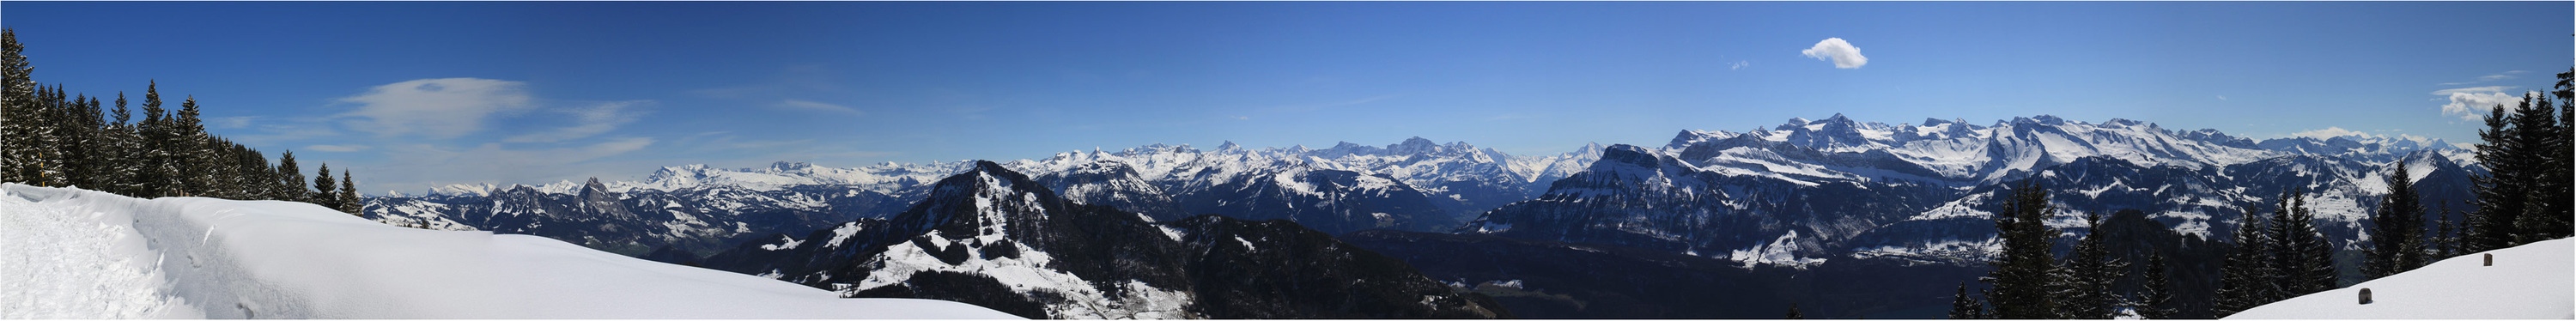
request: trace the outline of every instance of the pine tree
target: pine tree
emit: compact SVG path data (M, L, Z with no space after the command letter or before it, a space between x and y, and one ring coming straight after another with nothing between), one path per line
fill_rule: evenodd
M2428 264L2432 261L2453 257L2459 255L2459 239L2458 227L2452 219L2454 213L2447 203L2442 203L2440 211L2440 220L2435 233L2426 241L2434 254L2424 262Z
M280 162L276 171L278 180L271 185L275 188L270 196L271 199L285 201L304 201L309 192L305 188L304 177L291 150L282 153Z
M2248 205L2246 215L2240 221L2233 235L2234 244L2226 256L2221 268L2222 274L2221 284L2214 301L2216 316L2221 318L2270 302L2269 293L2276 284L2270 270L2270 241L2263 225L2266 220L2260 212Z
M1983 305L1968 296L1966 282L1961 282L1954 297L1952 308L1947 316L1951 319L1983 319Z
M2477 232L2466 237L2464 252L2474 253L2513 246L2513 236L2519 234L2514 228L2516 217L2524 211L2525 177L2522 170L2527 162L2521 154L2522 149L2508 126L2516 122L2515 116L2507 113L2502 105L2498 105L2483 119L2487 128L2480 130L2479 136L2484 143L2476 146L2475 155L2480 164L2489 168L2487 175L2472 176L2473 188L2477 203L2470 217L2470 228ZM2528 105L2527 101L2520 104Z
M127 99L124 93L120 92L110 113L114 120L104 132L105 142L101 145L105 168L104 175L109 184L102 186L104 191L125 195L141 195L138 179L138 154L142 148L132 121Z
M362 213L363 201L354 186L354 180L347 169L343 169L342 177L339 182L340 186L338 194L341 198L339 201L341 211L362 217L364 216Z
M2002 253L1992 264L1996 269L1980 280L1990 284L1990 293L1987 297L1994 307L1994 317L2006 319L2046 319L2059 317L2056 293L2060 271L2049 249L2057 232L2045 226L2044 220L2052 215L2053 211L2047 200L2047 193L2041 190L2031 181L2025 181L2020 187L2013 190L2002 211L1995 215L1995 224L2003 245Z
M2275 301L2335 288L2336 274L2331 255L2332 245L2315 229L2313 213L2305 206L2305 193L2300 189L2294 188L2287 197L2291 202L2282 215L2274 216L2274 238L2279 241L2278 246L2273 247L2275 264L2279 273L2278 286L2279 292L2269 301Z
M313 178L313 192L305 198L305 202L322 205L331 208L339 208L338 199L336 195L337 187L326 163L318 165L317 175Z
M149 84L142 104L145 119L137 126L137 133L140 143L137 165L139 169L135 184L140 187L135 197L150 198L168 196L179 196L179 187L176 181L177 170L171 162L168 147L169 117L157 92L157 80Z
M24 48L15 35L13 29L0 28L0 181L11 182L30 182L35 170L32 150L36 136L32 126L36 121L31 113L34 109L36 84L32 79L32 70L27 57L23 55Z
M1786 314L1784 319L1804 319L1803 315L1798 308L1797 304L1793 303Z
M2386 193L2372 217L2374 223L2371 233L2372 246L2363 271L2373 279L2409 270L2421 265L2424 258L2421 220L2423 207L2420 201L2420 197L2412 186L2411 177L2404 160L2392 163L2391 174L2382 180L2386 186Z
M2173 319L2178 312L2174 302L2174 291L2171 284L2172 280L2168 278L2168 266L2165 257L2160 254L2150 253L2142 292L2138 295L2139 299L2136 310L2140 316L2149 319Z
M2514 145L2521 149L2519 159L2538 166L2521 166L2525 178L2521 197L2525 199L2518 215L2512 223L2515 227L2512 244L2516 245L2567 237L2566 227L2569 218L2564 214L2566 206L2563 201L2568 196L2561 190L2568 182L2555 175L2566 170L2561 162L2566 156L2556 155L2563 140L2551 101L2536 92L2526 97L2513 118Z
M2068 299L2060 307L2069 319L2111 319L2117 311L2118 298L2111 288L2113 281L2122 278L2125 267L2111 257L2101 229L2101 217L2099 213L2088 213L2086 217L2088 233L2079 240L2066 265L2072 276L2064 279L2068 294L2060 297Z

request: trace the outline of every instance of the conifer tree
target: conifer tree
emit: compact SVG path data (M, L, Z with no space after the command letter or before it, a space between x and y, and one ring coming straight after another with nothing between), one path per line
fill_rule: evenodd
M2459 255L2459 239L2460 233L2452 218L2454 213L2450 208L2449 203L2442 203L2440 207L2440 219L2435 233L2431 235L2427 242L2434 254L2424 262L2428 265L2430 262Z
M1996 268L1980 281L1990 283L1989 301L1994 307L1994 317L2006 319L2046 319L2059 317L2056 293L2060 271L2049 249L2057 233L2044 225L2044 220L2052 215L2053 211L2047 200L2047 193L2036 186L2034 180L2028 180L2012 191L2002 210L1994 216L1997 231L2004 244L2001 255L1991 264Z
M0 28L0 181L11 182L30 182L34 154L30 150L34 145L35 134L31 125L35 123L34 116L29 113L34 109L36 84L32 79L32 70L27 57L23 55L24 48L15 35L13 29Z
M341 211L363 217L362 211L363 201L354 186L354 180L347 169L343 169L338 194L341 198L339 201Z
M308 194L304 177L291 150L282 153L280 163L277 168L277 176L279 180L274 183L275 190L272 190L271 199L286 201L305 201Z
M2066 265L2073 275L2063 279L2067 284L2068 294L2062 297L2068 299L2059 307L2067 313L2066 318L2075 319L2111 319L2117 311L2118 298L2111 288L2113 281L2122 278L2125 267L2111 257L2101 229L2101 217L2099 213L2088 213L2086 217L2088 233L2079 240Z
M2477 232L2466 237L2464 252L2471 253L2510 247L2517 232L2514 225L2522 211L2526 193L2526 177L2523 170L2527 163L2518 140L2512 137L2516 134L2509 126L2517 121L2502 105L2498 105L2483 119L2487 129L2480 130L2479 136L2484 143L2476 146L2475 154L2481 165L2489 168L2487 175L2472 176L2477 205L2470 217L2471 229ZM2526 101L2521 103L2526 106L2530 103Z
M2247 206L2246 215L2240 221L2233 235L2234 244L2226 256L2221 268L2222 272L2221 284L2214 301L2216 316L2222 318L2271 301L2268 295L2276 285L2270 270L2270 241L2263 223L2267 221L2259 211L2253 210L2254 206Z
M2392 162L2390 175L2383 179L2387 192L2372 217L2374 224L2370 231L2372 242L2364 272L2371 278L2383 277L2412 269L2421 265L2424 258L2424 250L2421 221L2423 207L2413 186L2410 174L2404 161Z
M327 163L318 165L317 175L313 178L313 192L307 196L304 202L317 204L332 208L339 208L338 199L336 195L337 185L328 168Z
M1793 303L1786 314L1784 319L1804 319L1803 315L1798 308L1797 304Z
M2149 319L2172 319L2178 312L2174 300L2174 294L2168 272L2169 267L2165 257L2160 254L2150 253L2142 291L2138 296L2138 302L2135 310L2142 317Z
M2331 257L2332 245L2315 229L2313 213L2305 206L2305 191L2294 187L2286 197L2291 203L2284 208L2283 215L2274 216L2274 238L2279 241L2273 254L2279 274L2277 296L2271 297L2270 302L2335 288L2336 274Z
M1983 319L1984 310L1983 305L1974 299L1969 297L1968 294L1966 283L1962 282L1959 286L1953 300L1952 308L1948 314L1949 319Z
M2525 179L2521 197L2525 199L2519 213L2511 223L2515 226L2512 245L2516 245L2566 237L2565 227L2569 218L2564 214L2566 194L2561 189L2568 183L2555 174L2567 170L2559 162L2567 156L2556 155L2563 140L2551 101L2537 92L2526 96L2512 118L2515 146L2520 148L2521 159L2530 165L2519 166Z

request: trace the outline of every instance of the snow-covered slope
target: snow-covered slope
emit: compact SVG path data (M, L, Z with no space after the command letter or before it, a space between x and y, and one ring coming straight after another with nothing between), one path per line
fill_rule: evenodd
M842 299L827 291L752 276L646 261L588 249L547 238L465 231L435 231L388 226L306 203L189 198L135 199L100 192L0 184L0 285L0 319L57 318L435 318L1013 318L997 311L955 302L905 299Z
M1490 318L1502 315L1393 259L1353 248L1322 233L1286 221L1248 221L1206 214L1157 224L1140 213L1070 202L1030 177L991 162L980 162L970 171L935 182L926 199L889 219L866 218L798 238L788 234L709 257L706 266L776 278L837 290L851 297L906 297L956 299L1023 316L1086 319L1177 318Z
M2315 293L2261 306L2233 315L2231 319L2576 319L2576 278L2575 239L2557 239L2486 252L2494 255L2495 265L2485 267L2483 254L2470 254L2439 261L2422 268L2338 289ZM2372 293L2373 303L2360 304L2358 292L2368 288Z
M2179 131L2125 118L2093 123L2042 115L1974 125L1958 120L1927 119L1917 125L1863 122L1838 115L1821 120L1794 119L1773 128L1744 131L1683 131L1664 147L1614 146L1588 168L1555 181L1546 194L1485 212L1460 231L1545 240L1606 243L1730 258L1750 263L1809 262L1801 257L1919 256L1972 265L1983 258L1950 255L1961 244L1988 244L1990 216L2004 187L2031 181L2050 191L2059 211L2050 226L2077 232L2082 215L2132 209L2183 233L2204 237L2233 229L2238 218L2288 191L2305 191L2309 207L2327 222L2319 227L2341 245L2356 239L2384 189L2380 182L2390 165L2402 162L2414 170L2416 184L2426 186L2426 204L2456 203L2468 196L2450 192L2479 168L2459 162L2465 150L2439 140L2358 136L2319 138L2301 137L2256 141L2209 130Z

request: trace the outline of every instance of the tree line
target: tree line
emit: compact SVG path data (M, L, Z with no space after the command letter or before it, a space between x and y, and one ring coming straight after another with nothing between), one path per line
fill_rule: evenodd
M2570 223L2576 191L2570 189L2576 142L2576 68L2569 69L2547 93L2530 92L2513 107L2495 106L2485 118L2474 157L2487 172L2471 176L2473 198L2455 222L2451 204L2432 204L2439 214L2431 218L2404 159L2392 163L2384 179L2386 193L2369 217L2368 242L2355 242L2365 256L2359 268L2365 278L2375 279L2418 268L2445 258L2576 235ZM2027 182L2011 191L1994 220L2002 251L1990 262L1994 270L1978 280L1988 286L1973 297L1968 284L1959 285L1949 317L1956 319L2109 319L2124 309L2151 320L2180 316L2166 258L2150 253L2139 291L2115 293L2108 284L2126 277L2126 263L2105 254L2099 214L2087 215L2089 231L2063 259L2050 251L2060 233L2043 222L2055 214L2044 189ZM2223 317L2262 305L2339 287L2336 246L2319 231L2302 189L2294 186L2273 199L2268 212L2250 204L2224 250L2220 271L2212 316Z
M140 102L141 119L136 119L125 93L118 92L111 108L102 109L102 97L68 93L60 86L40 86L14 30L0 28L0 181L52 187L76 187L142 198L189 196L250 200L280 200L313 203L356 215L362 206L350 171L342 170L336 180L326 164L319 164L308 182L290 150L281 154L274 165L260 151L205 132L200 104L192 97L185 98L175 111L166 108L155 82L149 82Z

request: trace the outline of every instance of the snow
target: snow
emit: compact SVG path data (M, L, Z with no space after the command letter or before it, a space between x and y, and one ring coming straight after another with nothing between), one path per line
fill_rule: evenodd
M781 243L775 244L764 244L760 245L761 249L770 251L794 249L795 248L804 242L781 234Z
M1093 282L1069 273L1050 269L1052 255L1034 248L1021 247L1017 257L985 258L980 247L968 247L970 252L965 261L953 265L942 261L913 241L892 246L871 260L882 264L847 291L859 291L908 283L910 276L923 271L957 272L989 276L1015 292L1023 294L1042 292L1067 299L1047 303L1051 315L1064 318L1107 319L1162 319L1179 318L1186 315L1182 305L1192 301L1186 292L1160 289L1132 280L1117 284L1123 291L1104 291L1094 286ZM933 232L918 237L930 239L933 246L942 247L963 241L951 241Z
M2236 319L2576 319L2576 285L2576 259L2571 259L2571 253L2576 253L2575 240L2558 239L2487 252L2494 255L2495 266L2483 266L2482 254L2470 254L2443 260L2419 269L2338 289L2316 293L2260 306L2229 317ZM2373 304L2358 304L2358 291L2365 288L2372 290Z
M1258 250L1253 243L1245 239L1240 236L1234 236L1233 239L1237 241L1249 252L1257 252Z
M634 259L535 236L412 229L379 224L311 204L273 201L238 201L187 197L141 200L97 192L0 184L0 285L0 319L57 318L359 318L363 319L564 318L1013 318L996 311L955 302L909 299L841 299L832 292L759 277Z

